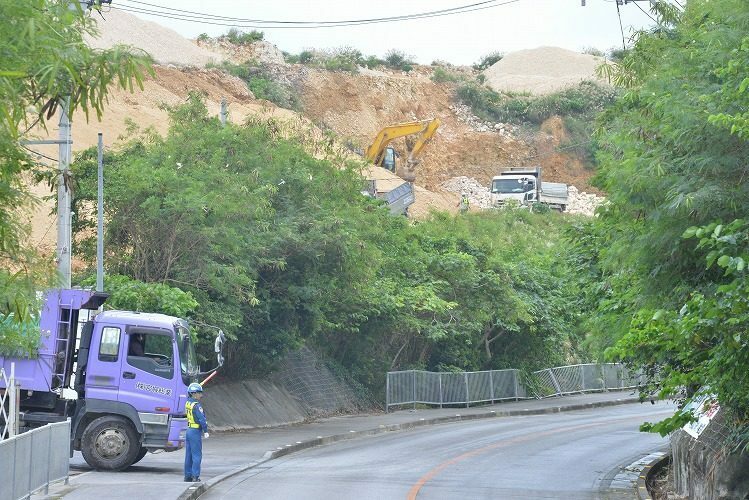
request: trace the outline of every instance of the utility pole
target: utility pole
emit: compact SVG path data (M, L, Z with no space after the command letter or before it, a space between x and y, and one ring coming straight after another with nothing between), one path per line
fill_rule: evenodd
M103 292L103 280L104 276L103 261L103 173L103 137L101 131L98 135L98 185L97 208L97 268L96 291Z
M69 115L70 98L66 97L62 103L59 124L59 160L58 167L59 173L58 177L57 230L57 250L58 270L62 279L62 287L71 288L71 245L72 241L71 230L71 196L69 186L70 181L71 145L71 125Z

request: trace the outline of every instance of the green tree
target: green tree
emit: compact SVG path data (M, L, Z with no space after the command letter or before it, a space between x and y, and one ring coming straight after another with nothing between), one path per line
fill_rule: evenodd
M108 270L149 284L163 284L189 292L198 304L192 316L196 321L220 325L233 340L228 346L227 368L234 377L266 373L287 350L306 342L319 346L370 388L380 388L386 370L397 367L452 367L541 366L564 361L578 352L578 318L570 313L566 266L557 264L558 240L566 220L556 214L513 213L458 217L439 214L417 224L391 214L379 201L360 195L364 181L358 172L359 163L351 163L326 149L330 143L303 138L304 150L281 122L252 120L243 125L222 125L209 115L201 98L193 94L187 104L171 109L172 124L167 138L137 136L120 151L107 153L106 209L107 229L105 243ZM75 230L83 240L83 249L93 265L93 243L85 240L95 222L96 172L95 151L84 153L73 166L77 178Z
M685 239L698 239L697 249L706 261L706 268L722 272L712 274L709 286L703 285L703 291L692 293L680 310L641 310L633 319L631 330L608 354L624 360L647 375L647 391L658 391L661 396L679 398L682 403L695 394L705 393L717 399L723 408L739 422L744 422L743 431L739 433L739 441L749 447L749 428L746 424L749 413L749 294L749 280L747 275L749 259L749 224L746 220L738 219L726 225L714 223L706 226L689 228L684 234ZM691 419L689 411L683 410L674 417L646 428L667 434Z
M746 421L748 390L744 374L749 368L744 346L746 225L741 221L749 201L749 190L743 181L749 147L746 122L749 14L749 4L741 0L688 1L683 12L660 1L653 10L660 24L650 32L642 32L613 73L614 81L627 88L617 104L603 115L599 137L599 183L608 192L610 204L601 214L595 230L604 243L591 254L602 270L591 282L606 286L607 297L598 303L596 313L606 320L593 323L599 347L619 341L608 353L644 370L652 387L667 395L683 394L685 404L694 393L711 392L735 417L737 426ZM676 417L649 428L665 432L676 428L690 417L682 412ZM614 332L604 330L605 325L615 325ZM695 236L701 239L697 246L690 240Z
M40 168L19 143L34 126L43 127L58 111L68 95L70 111L81 108L88 117L92 110L100 117L110 85L131 89L140 84L149 67L147 56L125 47L102 50L89 48L83 41L83 33L95 33L93 20L81 10L79 4L46 0L13 1L0 0L0 17L3 21L0 31L0 181L0 309L0 315L11 313L17 321L29 320L30 312L38 306L35 302L35 293L38 288L49 285L52 280L48 263L23 244L27 229L20 221L24 219L24 212L35 201L25 186L31 174L39 172Z

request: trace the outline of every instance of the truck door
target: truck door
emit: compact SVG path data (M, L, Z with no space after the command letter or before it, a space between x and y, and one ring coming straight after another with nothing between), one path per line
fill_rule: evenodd
M172 331L154 328L129 327L125 336L127 350L122 362L121 369L120 389L118 397L119 401L133 406L139 413L167 413L174 411L177 398L176 379L180 377L179 368L175 366L176 348Z
M78 360L79 365L86 361L84 366L79 366L78 376L82 377L85 381L85 398L90 399L98 399L114 401L118 400L118 395L123 346L125 342L123 330L119 326L113 325L100 324L94 331L89 345L82 345L78 355L84 357Z

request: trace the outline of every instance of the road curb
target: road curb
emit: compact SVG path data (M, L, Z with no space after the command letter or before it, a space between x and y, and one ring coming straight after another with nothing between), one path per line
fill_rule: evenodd
M266 452L260 460L246 464L199 484L190 486L176 500L195 500L215 485L231 477L270 461L302 450L357 438L412 429L419 427L446 423L504 417L548 414L641 402L637 396L627 398L589 403L582 403L535 409L509 410L491 410L484 413L479 413L463 415L458 413L452 416L445 416L411 421L398 424L381 425L375 428L322 437L300 442L270 451Z
M637 485L637 489L638 499L643 500L649 500L652 498L648 489L647 485L651 477L658 472L671 461L671 456L669 452L665 455L653 460L644 467L638 478Z

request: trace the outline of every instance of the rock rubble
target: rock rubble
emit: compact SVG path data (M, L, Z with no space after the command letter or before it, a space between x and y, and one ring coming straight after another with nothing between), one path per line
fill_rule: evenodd
M516 127L510 124L502 123L497 123L487 122L475 116L469 106L461 104L453 104L448 107L454 113L458 119L469 126L474 130L478 132L494 132L506 137L512 137L516 131Z

